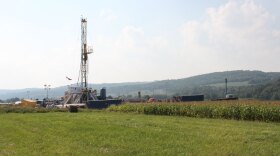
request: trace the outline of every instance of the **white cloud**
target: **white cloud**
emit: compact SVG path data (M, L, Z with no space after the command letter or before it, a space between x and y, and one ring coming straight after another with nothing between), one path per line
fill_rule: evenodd
M277 19L262 7L251 0L249 0L240 2L236 1L229 1L228 3L217 8L211 8L207 9L205 16L202 20L196 21L189 21L182 26L182 32L184 39L184 49L181 54L186 57L193 57L193 59L189 60L192 64L196 64L195 62L200 60L200 68L199 70L203 72L211 70L252 69L271 71L277 71L280 64L277 60L280 56L280 45L279 30L278 30L272 26Z
M165 36L148 36L141 27L127 25L122 28L118 36L115 40L111 40L104 36L98 36L96 43L96 52L93 57L94 64L98 64L98 66L92 66L94 73L91 73L90 77L94 77L94 81L101 82L111 82L134 81L147 81L153 79L162 79L162 74L171 74L161 69L166 62L163 60L166 56L166 52L165 48L167 44L167 40ZM115 76L113 80L112 81L112 76ZM105 71L111 71L109 72L103 72ZM152 74L156 72L158 74Z
M168 44L168 39L166 37L160 36L155 36L157 37L153 37L150 39L148 41L149 46L156 51L158 50L162 50L163 48L167 48Z
M100 17L101 18L105 21L109 23L111 23L117 20L118 18L118 16L114 14L114 12L110 9L103 9L105 10L101 10L99 15Z
M132 26L127 26L123 28L120 35L115 44L116 48L121 50L122 51L128 51L135 50L141 48L143 48L145 43L145 39L144 32L141 28L139 28Z
M140 59L144 57L147 59L147 56L152 57L158 56L158 52L161 51L161 54L163 54L165 50L163 49L167 46L168 42L167 38L164 36L148 36L144 31L142 28L133 26L125 26L122 30L118 37L114 42L114 50L118 55L122 55L123 57L130 56L134 57L136 59Z

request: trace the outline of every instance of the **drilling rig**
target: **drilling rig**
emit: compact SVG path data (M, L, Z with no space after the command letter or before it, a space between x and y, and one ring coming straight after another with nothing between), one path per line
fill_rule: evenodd
M89 99L90 94L89 96L90 91L88 88L88 54L91 54L93 51L91 47L90 49L87 45L87 19L83 18L81 20L81 65L80 69L81 83L80 83L82 91L81 101L82 103L86 103Z
M70 86L68 87L68 91L66 91L65 96L64 104L75 104L82 103L86 104L88 100L91 100L96 99L96 95L93 94L96 93L89 88L88 87L88 55L92 53L93 52L92 48L88 47L87 42L87 19L85 18L81 18L81 59L79 75L80 81L80 83L78 79L78 82L76 86Z
M73 105L78 104L83 104L87 106L89 108L105 108L111 105L111 104L115 104L117 105L119 104L123 101L118 99L113 99L107 100L106 97L106 89L102 88L101 91L102 95L101 96L97 96L97 91L90 88L89 89L88 82L88 73L89 69L88 64L88 55L92 53L93 49L87 46L87 19L85 18L81 18L81 61L80 66L79 77L81 78L79 83L79 78L76 86L69 86L67 91L65 93L63 105L71 104Z

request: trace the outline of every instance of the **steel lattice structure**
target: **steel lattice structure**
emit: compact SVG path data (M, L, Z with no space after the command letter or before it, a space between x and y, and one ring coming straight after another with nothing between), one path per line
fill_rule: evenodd
M89 100L95 100L96 98L96 96L92 90L88 88L88 54L92 53L92 49L90 48L88 48L87 41L87 19L85 18L81 18L81 56L80 73L79 75L81 79L80 81L80 85L79 86L71 87L73 86L68 87L68 91L65 93L65 97L64 104L86 103Z
M88 79L88 59L87 42L87 19L83 18L81 20L81 65L80 69L81 79L81 86L83 89L87 89L88 85L87 83Z
M81 64L80 71L81 81L80 83L83 94L81 98L81 102L88 101L89 97L88 82L88 54L92 53L92 49L88 48L87 41L87 19L85 18L81 18Z

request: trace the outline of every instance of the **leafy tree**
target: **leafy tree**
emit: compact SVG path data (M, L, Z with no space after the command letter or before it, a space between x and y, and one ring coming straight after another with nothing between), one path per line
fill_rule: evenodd
M20 99L16 97L15 98L11 98L6 100L7 103L13 103L17 101L20 101Z

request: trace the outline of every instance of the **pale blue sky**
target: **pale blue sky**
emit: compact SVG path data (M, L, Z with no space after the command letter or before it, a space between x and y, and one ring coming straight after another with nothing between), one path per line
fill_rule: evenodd
M89 82L94 83L101 83L147 81L182 78L200 74L221 71L242 69L247 70L279 71L280 45L280 0L269 1L265 0L198 0L194 1L182 0L105 0L101 1L83 0L47 0L43 1L27 0L18 0L4 1L0 0L0 70L1 74L0 81L0 89L5 89L41 87L46 83L55 87L77 82L80 59L80 19L81 15L88 18L88 44L93 45L94 53L90 57L90 69ZM71 82L66 80L65 75L75 80Z

